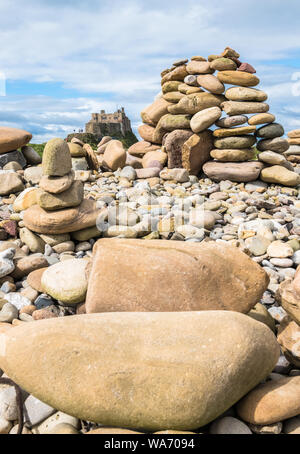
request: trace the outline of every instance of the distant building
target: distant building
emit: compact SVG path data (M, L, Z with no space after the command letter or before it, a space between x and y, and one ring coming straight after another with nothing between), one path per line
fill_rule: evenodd
M101 110L100 113L92 113L92 117L90 121L86 124L85 132L93 134L99 138L100 138L106 135L114 136L114 134L121 134L125 136L127 132L132 132L131 123L128 117L126 116L124 108L122 106L121 110L117 110L117 112L108 114L105 110Z

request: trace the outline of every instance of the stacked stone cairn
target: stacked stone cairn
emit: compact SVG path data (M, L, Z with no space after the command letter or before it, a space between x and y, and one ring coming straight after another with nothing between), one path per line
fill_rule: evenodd
M162 91L156 98L153 104L144 109L141 114L143 125L139 127L139 133L143 140L129 149L129 154L142 158L142 164L149 174L165 165L170 169L184 168L192 175L198 175L202 171L214 181L229 180L236 182L250 182L261 178L264 182L293 186L300 185L300 176L295 172L292 164L283 154L289 150L289 141L283 138L284 130L282 126L275 122L275 116L269 113L269 106L266 102L268 97L266 93L256 88L261 80L255 75L256 71L249 63L243 63L239 60L240 55L228 46L221 55L211 55L206 59L200 56L192 57L191 62L186 59L174 63L172 68L162 72Z
M30 194L31 199L29 203L30 207L24 212L24 221L25 227L31 231L42 234L48 234L59 235L83 230L92 227L96 228L96 221L97 215L95 202L91 200L84 200L84 187L82 181L75 180L75 173L72 167L72 157L77 152L77 156L82 153L80 149L81 145L74 143L69 144L61 139L52 139L47 144L43 153L42 167L43 175L39 182L39 189L35 188L30 190L35 192ZM30 196L26 193L23 197ZM73 155L69 151L72 150Z
M288 150L284 153L288 161L294 164L300 164L300 129L296 129L298 130L293 130L288 133L288 141L290 146Z

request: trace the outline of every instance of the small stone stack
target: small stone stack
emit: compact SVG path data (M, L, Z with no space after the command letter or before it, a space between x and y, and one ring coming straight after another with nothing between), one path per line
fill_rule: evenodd
M228 46L221 55L210 55L208 59L198 56L175 62L172 68L162 72L162 90L152 105L148 106L141 114L144 125L139 127L139 134L145 140L128 149L133 156L138 151L143 157L143 168L155 167L157 160L171 168L185 168L192 175L198 175L202 169L208 177L216 181L229 180L236 182L250 182L258 179L262 173L262 180L296 187L300 182L293 168L282 154L289 149L288 141L281 137L285 134L283 127L275 121L275 116L269 113L269 106L266 102L267 94L255 88L260 82L259 78L255 75L256 71L249 63L241 63L239 54ZM258 160L255 146L258 140L257 149L262 152ZM228 114L222 118L222 111ZM225 84L233 86L226 89ZM265 170L266 164L271 166Z
M300 164L300 129L295 129L297 130L293 130L288 133L288 141L290 146L288 150L284 153L288 161L295 164Z
M38 233L55 234L59 234L72 232L90 227L96 225L96 209L93 200L84 200L84 190L83 183L75 179L75 173L72 167L72 158L70 153L70 149L79 154L82 152L74 146L78 144L67 144L63 139L52 139L47 144L44 150L42 163L43 175L39 183L39 188L36 192L36 199L37 205L32 206L24 213L24 223L27 228ZM79 144L78 147L82 148Z

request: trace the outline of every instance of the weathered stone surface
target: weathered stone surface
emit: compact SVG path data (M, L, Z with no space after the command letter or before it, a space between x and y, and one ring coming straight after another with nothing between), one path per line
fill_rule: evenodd
M244 420L253 424L266 425L276 423L295 416L299 415L300 411L300 377L286 377L275 381L272 380L264 384L258 386L245 397L237 406L238 415Z
M42 177L42 168L41 166L37 166L35 167L29 167L25 169L24 174L24 179L31 185L37 185L39 184Z
M115 140L111 140L108 144L104 153L103 159L103 163L102 164L113 171L115 171L119 169L117 168L122 168L125 166L126 162L126 152L121 141Z
M289 362L293 364L299 368L300 366L300 325L295 322L288 317L286 317L280 324L278 331L278 341L281 346L282 351ZM299 304L300 306L300 299Z
M9 163L14 162L16 162L20 164L23 169L26 165L26 160L24 157L23 153L18 150L16 151L12 151L8 153L0 154L0 167L3 167Z
M244 136L235 136L217 139L214 142L214 146L219 149L238 149L251 148L254 144L255 146L256 141L255 137L251 135L248 135Z
M86 435L129 435L140 434L144 434L141 432L133 431L131 430L113 427L103 427L101 428L95 429L86 433Z
M29 132L22 130L14 128L4 127L0 127L0 154L10 152L16 150L30 142L32 136Z
M171 427L175 430L193 430L205 425L218 417L267 376L276 364L279 354L278 344L273 334L267 327L242 314L223 311L208 312L171 313L119 313L83 315L45 320L35 323L28 323L1 335L0 367L21 387L54 408L87 421L94 421L105 425L145 431L160 431ZM68 339L68 354L66 354L66 339ZM85 387L81 385L85 376Z
M182 168L182 151L184 143L194 134L190 131L184 130L176 130L167 135L165 142L165 148L167 152L168 158L168 168Z
M71 172L62 177L44 176L41 179L39 183L40 188L43 190L53 194L58 194L63 192L69 189L71 186L74 180L75 176L75 172L72 170Z
M251 435L252 433L248 426L246 424L239 420L230 416L227 416L222 418L218 419L211 424L209 433L216 435Z
M256 113L261 113L268 112L269 108L269 105L265 103L259 102L251 102L245 101L241 102L237 101L226 101L221 104L221 108L229 115L236 115Z
M262 170L261 177L262 181L269 183L281 184L287 186L294 187L300 184L300 175L285 168L281 166L276 165L274 166L268 167Z
M211 93L206 92L204 93L197 93L186 96L180 100L178 104L172 105L168 108L169 113L177 115L178 114L188 114L193 115L202 110L212 107L219 107L225 100L224 96L220 95L216 95Z
M39 293L43 293L43 288L41 282L42 277L43 273L49 268L45 267L47 268L41 268L37 270L31 272L27 277L27 281L30 286L34 289L38 291Z
M279 287L277 296L279 301L280 301L282 306L289 315L300 325L300 296L297 295L294 287L294 283L290 280L286 280L281 283L280 287Z
M221 109L218 107L213 107L211 108L205 109L199 112L193 116L190 122L190 126L192 130L194 133L198 133L203 131L211 126L221 117L222 113Z
M73 259L61 262L60 262L48 268L42 275L41 282L43 291L53 298L62 302L68 305L78 304L84 302L87 290L87 267L89 264L89 260L83 259Z
M22 211L27 209L33 205L37 204L37 193L38 189L36 188L31 188L33 187L25 189L21 194L20 193L14 202L13 204L13 208L16 213L18 213Z
M258 303L249 313L248 315L252 318L260 322L265 324L267 326L274 332L275 332L275 321L268 311L265 306L260 303Z
M210 67L215 70L220 71L235 71L237 68L237 66L235 62L229 58L220 57L222 58L217 58L213 60L210 64Z
M163 166L166 164L167 160L167 154L161 151L153 151L148 153L143 157L142 162L143 168L146 168L153 167L153 162L157 161Z
M42 163L42 159L41 157L32 147L28 146L23 146L21 150L23 155L25 158L27 162L27 164L32 165L38 165Z
M37 205L30 207L24 214L24 218L23 220L26 227L35 232L48 234L58 234L71 232L86 229L84 228L95 226L97 217L99 213L96 209L96 205L94 201L90 200L84 200L78 207L69 209L51 212L47 212Z
M299 138L300 136L300 129L296 129L288 132L288 137L291 138Z
M155 130L154 135L154 139L155 143L162 143L164 135L169 132L179 129L190 129L190 119L191 119L190 115L174 115L168 114L161 118Z
M250 149L216 149L212 150L210 154L212 158L216 159L217 161L226 162L239 162L248 161L254 158L255 156L255 150L250 148Z
M84 193L84 189L82 181L74 181L70 188L65 191L58 194L52 194L48 192L44 191L40 189L37 194L37 201L39 206L45 210L50 211L54 211L67 208L79 206L83 199Z
M272 114L268 113L261 113L263 114L258 114L251 117L248 122L251 125L258 125L267 123L271 123L275 121L276 117Z
M21 241L28 246L30 251L33 253L44 253L45 249L45 243L40 237L36 235L28 229L26 228L22 228L19 233Z
M0 196L10 195L11 194L23 191L25 187L21 178L18 174L14 173L1 173L0 176Z
M259 137L265 139L272 139L283 136L284 135L284 131L283 126L277 123L271 123L258 129L256 133L257 137Z
M260 140L257 144L257 149L260 151L273 151L279 153L283 153L289 149L289 144L287 140L283 138L276 138L272 139Z
M228 116L221 119L216 122L216 126L220 127L221 128L228 128L241 125L247 122L248 121L248 117L244 115L238 115L236 116Z
M260 174L263 167L263 164L259 162L226 163L218 162L207 162L203 167L204 173L210 178L216 181L227 180L238 182L247 182L254 181L258 179Z
M87 297L87 312L124 311L172 311L220 309L236 310L242 312L248 312L259 300L262 293L268 284L268 278L263 270L237 249L217 244L184 244L168 241L140 241L108 240L99 240L94 248L95 257ZM215 281L206 279L210 272L218 274L216 266L220 266L219 282L223 282L216 290ZM114 282L118 278L118 292L114 291ZM178 269L182 269L184 263L185 274L178 273ZM227 285L231 289L230 294L225 290ZM136 280L136 272L140 276L140 280ZM242 299L241 294L246 294Z
M154 127L149 125L144 124L140 126L139 125L138 132L139 134L144 141L152 143L153 141L153 136L155 129Z
M261 90L251 88L241 87L234 87L227 90L226 89L225 96L226 98L231 101L245 101L262 102L267 100L268 99L268 95L264 92Z
M224 83L223 85L216 76L208 74L209 75L202 75L197 77L197 81L200 86L204 88L210 92L214 94L220 94L224 93L225 89Z
M141 112L141 115L143 122L152 126L156 126L161 117L167 114L168 112L168 106L172 105L171 104L162 98L160 98Z
M85 157L86 156L86 152L82 146L77 143L68 143L68 146L70 151L71 157L75 157L76 158L81 157Z
M210 159L210 152L213 147L213 139L212 132L209 130L202 132L198 134L193 134L183 145L181 149L182 165L189 173L191 175L195 175L197 176L202 169L203 165Z
M282 165L286 162L286 158L282 155L281 154L270 151L267 151L259 153L258 158L261 161L271 165Z
M63 176L67 174L71 171L72 167L72 161L70 151L68 145L64 140L57 138L49 141L46 145L44 149L42 162L43 172L44 175L53 176Z
M228 71L220 71L217 76L222 83L241 86L244 87L253 87L258 85L260 81L258 77L252 74L246 72Z
M188 74L186 67L186 65L182 65L177 67L172 71L168 72L167 74L162 77L161 83L162 87L166 82L171 81L183 81Z
M226 129L228 128L222 129L216 129L213 133L214 137L219 138L229 137L236 136L241 136L254 133L256 131L256 127L254 126L246 126L242 127L232 128Z
M150 152L159 150L161 147L145 141L140 141L142 142L138 142L133 145L128 149L128 153L133 156L140 157L142 158L145 154ZM154 130L155 132L155 128L153 128Z
M189 62L186 68L187 72L192 75L199 74L213 74L215 70L210 67L210 63L208 62L201 61L201 62L193 60Z
M168 102L175 103L179 102L184 96L184 94L178 91L174 92L170 92L163 95L163 99L167 100Z

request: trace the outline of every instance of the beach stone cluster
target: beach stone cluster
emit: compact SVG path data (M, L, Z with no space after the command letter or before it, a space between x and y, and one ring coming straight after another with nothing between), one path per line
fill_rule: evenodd
M257 88L260 81L252 65L240 62L240 55L228 46L221 55L211 55L207 58L198 56L174 62L172 68L164 70L161 75L162 91L157 96L153 104L144 109L141 114L143 125L138 128L143 141L129 148L129 154L143 159L143 167L154 174L156 166L165 165L170 169L184 168L192 175L198 175L201 171L214 181L229 180L237 182L249 182L257 180L294 187L300 184L300 177L294 170L292 163L297 161L288 159L283 155L289 148L291 141L284 138L284 130L281 124L276 123L276 117L269 112L269 106L266 102L268 97L267 93Z
M153 433L170 435L183 434L300 434L300 280L300 202L299 187L257 180L251 182L208 178L206 174L193 175L184 167L165 168L169 155L159 146L143 154L141 141L131 153L111 137L105 137L96 152L75 138L70 144L60 138L49 141L44 150L42 165L37 162L21 170L14 166L6 174L20 177L23 187L0 198L0 378L13 380L21 389L24 418L23 434L123 434ZM0 434L17 434L19 427L20 400L12 383L0 382ZM297 144L291 144L287 151L278 154L291 163L295 176L300 174L300 164L287 158L296 156ZM266 169L275 166L261 161L254 161ZM175 147L180 151L180 136ZM224 166L233 164L219 161Z

